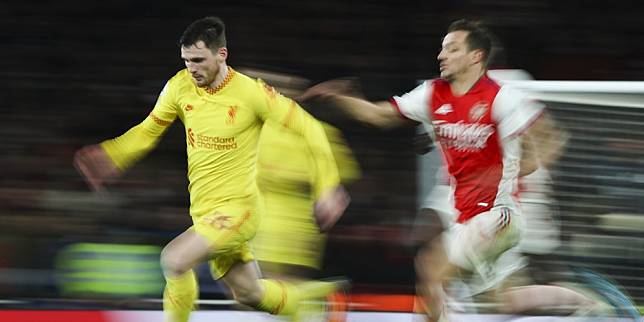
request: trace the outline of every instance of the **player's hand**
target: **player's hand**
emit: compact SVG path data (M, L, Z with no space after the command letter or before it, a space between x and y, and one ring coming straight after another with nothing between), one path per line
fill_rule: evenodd
M92 189L99 192L103 191L105 183L109 183L118 177L122 173L120 171L109 157L102 147L98 145L90 145L84 147L77 151L74 157L74 165L84 178Z
M344 95L353 96L358 90L357 86L354 80L350 79L336 79L334 80L326 81L309 88L301 95L296 99L299 101L305 101L315 99L328 99L336 95Z
M327 232L340 218L350 203L350 198L348 192L341 186L340 186L327 192L318 199L315 205L314 215L321 232Z

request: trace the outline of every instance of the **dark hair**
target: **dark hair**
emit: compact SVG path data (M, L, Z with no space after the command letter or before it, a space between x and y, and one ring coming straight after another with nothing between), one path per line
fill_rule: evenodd
M188 47L194 45L199 41L203 41L209 49L214 50L226 46L225 30L225 26L222 20L217 17L212 16L199 19L191 23L184 31L179 41L179 46Z
M486 28L479 22L472 21L465 19L461 19L451 23L447 31L448 33L456 31L467 31L468 33L466 40L469 50L482 50L485 56L484 65L487 66L490 57L492 46L492 36Z

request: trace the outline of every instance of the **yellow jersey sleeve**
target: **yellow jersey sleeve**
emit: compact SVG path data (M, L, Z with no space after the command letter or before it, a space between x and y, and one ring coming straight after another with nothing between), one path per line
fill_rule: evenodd
M361 170L358 162L340 130L329 124L324 122L320 122L322 125L331 147L332 152L338 168L341 182L345 184L355 181L361 177Z
M100 145L120 170L125 170L143 157L156 146L160 138L166 130L176 118L177 114L176 94L174 93L171 79L165 86L160 94L153 110L141 123L133 127L122 135L113 139L104 141Z
M257 85L260 89L261 99L257 106L259 117L265 122L269 121L274 123L279 126L289 129L300 135L306 142L314 161L313 186L313 192L316 199L329 190L334 188L340 184L340 180L337 166L333 156L331 148L322 125L313 117L298 105L295 101L283 96L272 87L266 84L261 80L257 80Z

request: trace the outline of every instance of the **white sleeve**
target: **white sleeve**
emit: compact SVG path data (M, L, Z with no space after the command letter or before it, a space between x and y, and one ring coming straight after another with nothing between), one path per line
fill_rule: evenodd
M431 94L431 81L424 81L424 82L411 91L401 96L394 96L391 101L394 106L403 117L416 121L424 123L430 123L431 125L429 114L429 98Z
M507 86L503 86L495 98L492 109L492 118L496 121L499 134L502 140L503 139L520 135L531 126L533 122L537 120L543 111L545 106L539 101L529 98L526 92Z

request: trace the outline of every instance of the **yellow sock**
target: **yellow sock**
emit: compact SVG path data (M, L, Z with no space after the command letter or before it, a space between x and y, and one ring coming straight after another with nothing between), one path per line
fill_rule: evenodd
M333 293L339 288L339 284L335 282L311 281L303 282L296 285L280 280L264 279L260 280L264 288L264 295L257 309L277 315L294 315L297 311L301 300L324 300L326 296Z
M257 309L277 315L291 315L295 313L300 300L299 293L295 286L285 281L266 279L261 279L260 282L264 288L264 292L263 297L257 308Z
M198 287L196 277L193 271L191 270L177 277L166 277L166 285L163 297L164 322L187 322L189 318L190 314L194 307L194 302L197 298L198 294Z
M340 287L340 283L338 282L321 281L315 280L305 281L298 284L297 287L300 293L300 300L324 300L328 296L336 292Z

